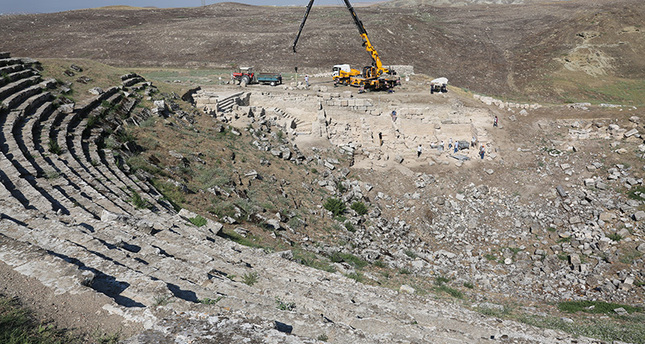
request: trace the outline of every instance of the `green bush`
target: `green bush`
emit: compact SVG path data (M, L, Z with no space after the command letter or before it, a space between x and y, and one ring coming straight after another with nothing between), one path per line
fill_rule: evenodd
M645 186L638 186L630 189L627 193L628 197L635 200L641 201L645 201L645 197L642 196L645 195Z
M206 219L200 215L198 215L188 220L194 225L198 227L201 227L206 225L207 223L207 219Z
M351 209L353 209L356 213L360 215L364 215L367 214L368 210L364 203L360 202L361 201L356 201L351 205Z
M306 266L325 271L333 273L336 272L335 267L329 264L328 260L322 260L314 253L305 251L298 249L292 249L293 256L293 260L298 263Z
M435 279L435 284L438 285L442 285L449 282L450 280L450 279L443 276L437 276Z
M275 298L276 306L279 310L287 311L291 311L295 310L296 306L297 305L293 302L286 302L281 300L281 299L277 297Z
M131 196L130 200L135 207L135 208L140 209L144 209L149 207L150 205L147 200L143 199L135 190L131 191Z
M373 265L379 268L386 268L386 264L381 260L378 260L374 262Z
M355 272L345 275L345 276L356 281L357 282L361 283L365 280L364 279L363 275L359 272Z
M344 262L350 264L356 268L360 269L368 265L368 262L359 257L352 254L346 253L336 252L331 255L330 260L336 263Z
M326 201L323 206L325 209L333 213L334 216L339 216L343 214L346 210L346 206L344 202L342 200L335 198L331 197L326 200Z
M418 257L417 255L414 251L410 250L405 250L404 252L408 257L412 259L416 259Z
M620 241L623 237L620 234L616 233L612 233L607 236L607 237L613 241L618 242L616 241Z
M356 230L351 222L347 221L345 221L344 225L346 229L350 232L355 232Z
M452 297L459 298L459 299L463 298L463 294L462 292L458 290L447 286L443 284L436 288L437 291L444 292L452 296Z
M206 298L202 299L199 300L199 302L203 304L212 305L217 303L226 297L224 296L220 296L215 299Z
M50 138L48 145L48 148L49 152L54 154L59 155L62 153L62 150L57 141L56 139Z
M258 281L259 275L257 272L249 272L251 273L246 273L242 276L243 280L243 283L248 284L246 285L253 286Z

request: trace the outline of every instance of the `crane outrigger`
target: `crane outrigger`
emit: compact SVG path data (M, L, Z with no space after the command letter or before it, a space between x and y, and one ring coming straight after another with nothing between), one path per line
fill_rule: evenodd
M366 50L371 55L372 65L364 67L362 71L351 68L348 64L334 65L332 76L336 84L342 84L354 86L372 90L381 90L390 89L396 85L401 81L393 70L384 67L377 51L371 43L366 30L363 24L359 19L353 7L348 0L343 0L358 30ZM293 44L293 50L296 54L296 47L304 26L314 2L314 0L310 0L296 37Z

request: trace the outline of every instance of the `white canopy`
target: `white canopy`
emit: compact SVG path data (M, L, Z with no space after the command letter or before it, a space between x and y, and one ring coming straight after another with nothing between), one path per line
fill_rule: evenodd
M443 84L447 85L448 83L448 79L444 77L440 77L442 78L437 78L431 81L431 84L438 84L443 85Z

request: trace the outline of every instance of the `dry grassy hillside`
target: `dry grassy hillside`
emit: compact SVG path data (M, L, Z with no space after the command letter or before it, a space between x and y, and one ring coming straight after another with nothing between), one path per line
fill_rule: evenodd
M479 92L514 98L526 98L558 102L591 99L600 102L642 103L643 93L644 62L640 58L645 47L644 34L640 26L645 12L645 3L635 0L614 0L590 3L585 1L550 2L533 2L521 5L472 5L464 7L434 7L424 2L390 2L360 8L358 12L385 64L412 64L416 72L434 76L447 76L453 84ZM5 38L0 44L0 49L27 56L88 58L120 66L228 67L249 64L267 70L293 71L295 65L305 72L326 71L332 64L345 62L357 65L369 64L369 57L361 46L360 38L346 10L342 7L314 6L295 55L291 51L291 45L303 14L303 7L264 7L227 3L221 3L201 8L126 10L117 7L47 14L7 16L0 17L0 27Z

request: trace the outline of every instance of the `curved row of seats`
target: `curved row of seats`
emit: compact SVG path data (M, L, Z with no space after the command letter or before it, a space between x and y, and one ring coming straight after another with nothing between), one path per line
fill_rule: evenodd
M8 193L26 208L34 208L44 212L68 215L87 215L99 219L103 211L129 215L151 211L146 209L137 209L129 200L135 192L149 203L151 210L173 209L168 203L161 200L161 195L148 184L124 173L118 168L111 150L102 151L98 148L105 138L105 133L87 126L90 116L100 116L106 102L113 108L131 110L136 100L126 99L120 87L113 87L70 112L58 109L51 89L57 85L55 80L43 81L37 69L25 66L20 59L3 54L0 60L0 68L4 76L0 88L1 114L0 118L1 134L0 176L3 193ZM144 81L138 74L124 79L124 84L133 85Z

